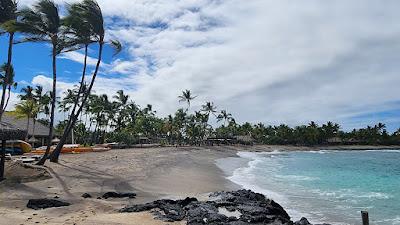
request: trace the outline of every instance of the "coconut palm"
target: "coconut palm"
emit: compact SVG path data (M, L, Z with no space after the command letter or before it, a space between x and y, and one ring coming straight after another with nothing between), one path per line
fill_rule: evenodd
M179 102L186 102L188 106L187 108L187 112L189 110L191 101L197 97L198 96L193 96L190 90L186 89L185 91L182 91L182 95L178 96L179 100Z
M33 94L33 98L40 106L40 113L42 113L45 115L49 115L50 107L49 107L51 99L50 98L50 94L49 92L45 92L43 91L43 87L39 85L37 85L33 90L32 96Z
M82 94L85 90L86 85L85 80L87 65L88 51L89 45L96 42L95 36L92 36L92 31L91 26L87 20L85 20L83 16L84 12L82 4L78 3L75 4L67 5L67 16L61 21L64 26L63 33L65 38L64 39L64 44L65 48L64 52L72 51L80 49L84 49L84 57L82 73L81 79L78 92L75 97L73 108L71 112L71 115L75 114L78 104ZM71 123L71 116L67 124L67 125Z
M33 100L34 98L34 88L31 86L29 85L21 89L21 92L24 94L20 94L18 97L22 100Z
M64 119L65 121L66 117L65 113L70 111L71 108L74 104L74 100L77 94L78 93L74 90L68 89L64 93L65 96L59 101L59 112L63 112L64 114Z
M56 148L53 152L50 158L52 162L58 162L59 155L67 137L77 120L84 107L85 104L90 95L92 89L99 69L102 58L103 50L104 46L106 43L104 39L105 38L104 21L101 9L97 2L94 0L84 0L83 2L76 5L73 10L77 11L76 13L82 21L81 22L84 26L90 30L92 40L94 40L98 45L98 59L89 85L86 91L83 96L81 103L76 113L71 115L71 119L69 123L65 129L62 137ZM114 55L118 53L122 50L121 44L117 41L110 41L111 46L115 49Z
M224 120L224 126L226 126L226 122L234 122L234 117L233 119L232 114L229 113L225 110L221 110L220 114L217 117L217 121L219 122L223 120Z
M15 110L12 112L10 112L18 118L27 118L27 128L26 141L28 138L30 122L30 119L33 118L35 119L39 111L39 107L38 106L34 100L23 100L15 106Z
M49 115L49 113L50 107L49 107L51 100L49 93L47 92L44 93L43 88L42 86L38 85L33 89L33 98L38 107L38 112L33 119L33 132L32 136L34 137L35 133L35 129L37 118L40 113L42 113L45 115Z
M9 35L8 48L8 52L7 61L5 69L5 73L4 75L5 79L11 80L13 79L9 76L13 76L12 63L12 53L13 43L15 32L15 24L17 17L17 2L14 0L0 0L0 35L6 33ZM5 97L7 86L6 82L2 82L2 94L0 104L0 122L5 108Z
M113 98L117 100L115 103L116 108L118 109L118 113L117 116L114 117L113 120L115 123L115 130L117 131L122 130L120 129L124 127L124 121L125 123L126 119L128 116L127 103L128 105L129 96L124 94L124 91L122 90L118 90L116 95L113 96Z
M216 113L216 108L213 102L206 102L206 104L204 105L202 105L202 107L201 111L205 112L208 115Z
M116 99L119 105L124 106L126 105L129 99L129 96L124 94L124 91L122 90L118 90L116 95L113 96L114 99Z
M51 107L50 114L49 135L46 151L43 158L37 163L43 165L50 150L51 142L53 138L54 128L54 120L56 100L56 85L57 79L56 58L63 48L62 43L63 45L61 30L61 22L58 10L58 6L51 0L40 0L31 8L26 8L20 11L21 18L19 20L16 24L17 30L26 35L19 43L26 42L42 42L51 43L52 47L52 60L53 80L51 96Z
M11 93L11 88L12 88L16 89L18 84L16 83L14 79L15 77L15 73L12 65L10 65L10 69L8 71L8 76L7 73L7 64L3 64L0 69L1 71L0 83L3 87L4 85L8 91L7 98L7 99L5 102L4 108L1 109L4 111L5 111L8 105L10 99ZM3 91L4 93L6 92L4 91Z

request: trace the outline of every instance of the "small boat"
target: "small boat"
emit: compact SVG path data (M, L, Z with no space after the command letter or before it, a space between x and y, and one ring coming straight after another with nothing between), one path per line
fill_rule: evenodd
M81 146L78 144L67 144L65 145L64 145L61 151L61 153L65 154L66 153L72 154L76 153L80 153L93 152L93 148L91 147L85 147ZM39 148L34 149L36 150L31 151L31 153L36 154L44 154L46 149L46 146L43 146ZM56 146L51 146L50 151L51 153L55 148Z

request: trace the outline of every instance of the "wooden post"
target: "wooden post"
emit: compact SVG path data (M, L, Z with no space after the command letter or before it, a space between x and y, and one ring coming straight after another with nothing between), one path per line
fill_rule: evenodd
M5 152L6 144L6 140L2 140L1 153L0 170L0 181L4 180L6 178L4 178L5 162Z
M362 224L365 225L369 225L369 219L368 212L366 211L361 211L362 220Z

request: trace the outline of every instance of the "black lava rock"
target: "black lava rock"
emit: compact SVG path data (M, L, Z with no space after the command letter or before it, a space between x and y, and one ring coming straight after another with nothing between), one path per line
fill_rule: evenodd
M306 218L302 217L300 220L295 222L294 224L297 225L311 225L311 224Z
M84 193L84 195L83 193L81 197L86 198L92 198L92 196L90 194L86 193Z
M48 199L44 198L42 199L30 199L28 202L27 207L35 210L48 208L57 207L69 206L70 204L70 203L58 200L52 199Z
M199 225L203 224L218 225L235 225L258 224L290 225L294 224L284 209L277 203L272 200L266 198L261 194L255 193L249 190L238 190L240 191L218 192L209 195L214 200L202 202L194 198L187 198L183 200L172 200L166 199L144 204L128 206L118 211L121 212L138 212L151 210L156 217L161 220L170 222L186 220L188 225ZM295 225L310 225L304 217ZM223 207L230 215L225 215L220 211Z
M126 193L110 192L105 192L107 193L103 194L102 198L106 199L111 198L124 198L126 197L131 198L135 198L136 194L134 193Z

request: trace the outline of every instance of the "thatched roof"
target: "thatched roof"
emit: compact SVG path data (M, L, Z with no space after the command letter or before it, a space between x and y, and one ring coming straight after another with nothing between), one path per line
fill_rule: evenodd
M10 113L5 113L2 118L2 121L13 125L22 130L26 130L27 124L27 118L18 118L13 115L9 114ZM44 137L48 137L49 133L49 127L46 126L39 122L36 122L35 129L35 137L37 138ZM33 119L30 119L29 133L29 137L33 135Z
M26 134L26 131L18 128L9 123L4 122L0 122L0 140L15 140L24 139Z

